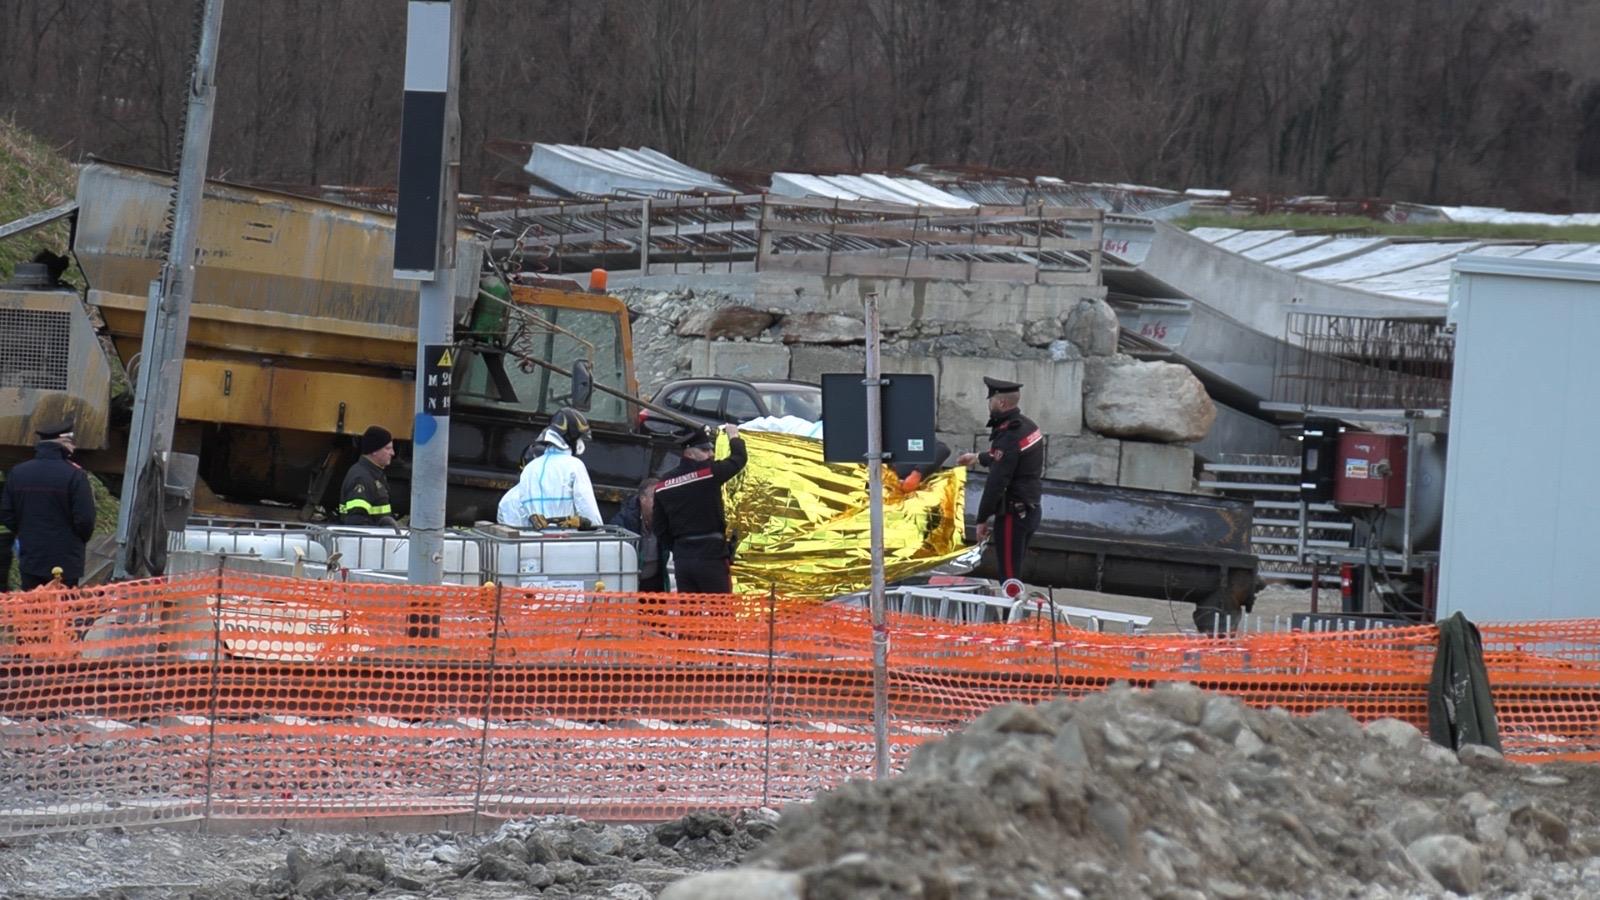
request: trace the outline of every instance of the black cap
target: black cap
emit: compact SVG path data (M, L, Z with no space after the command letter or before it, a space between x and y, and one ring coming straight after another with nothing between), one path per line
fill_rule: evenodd
M988 390L987 395L989 397L1004 393L1012 393L1020 391L1023 385L1019 383L997 379L986 376L982 379Z
M714 440L710 429L697 429L679 441L683 449L697 449L710 450L714 448Z
M55 422L50 426L37 430L36 433L39 438L45 440L51 440L63 438L73 438L74 423L70 418Z
M382 449L392 441L392 434L386 429L377 425L371 425L362 434L358 443L358 450L361 455L368 455Z

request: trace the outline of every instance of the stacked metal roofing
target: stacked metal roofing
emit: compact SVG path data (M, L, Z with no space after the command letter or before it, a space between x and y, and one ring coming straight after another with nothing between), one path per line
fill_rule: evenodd
M524 169L537 180L571 196L654 196L667 193L719 194L731 195L737 193L726 182L709 173L693 168L650 148L612 150L571 145L534 144Z
M1299 235L1284 230L1246 230L1223 228L1196 228L1190 233L1228 251L1310 278L1376 294L1444 303L1448 298L1452 262L1462 254L1600 262L1600 244L1418 239L1324 235Z
M942 190L917 179L875 174L849 175L819 175L779 172L772 175L770 193L782 196L850 200L867 200L951 209L967 209L977 205L971 200Z
M1600 225L1600 213L1551 214L1511 211L1501 208L1469 206L1458 207L1440 206L1435 208L1449 221L1471 223L1538 225L1561 227L1574 226L1591 226Z

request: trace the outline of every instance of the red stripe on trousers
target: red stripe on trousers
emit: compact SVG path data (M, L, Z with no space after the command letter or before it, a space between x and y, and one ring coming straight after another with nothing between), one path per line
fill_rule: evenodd
M1013 531L1012 527L1014 516L1006 513L1003 517L1003 536L1002 540L1003 558L1001 569L1004 577L1003 581L1017 577L1012 568L1011 551L1013 536Z

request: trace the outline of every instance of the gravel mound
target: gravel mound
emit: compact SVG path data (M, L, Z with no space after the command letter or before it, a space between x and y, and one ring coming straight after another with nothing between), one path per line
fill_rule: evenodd
M473 836L454 833L347 835L277 832L250 836L221 836L162 830L94 832L0 842L0 896L11 898L96 898L102 900L251 900L255 898L444 897L493 899L531 896L649 900L665 886L692 873L733 866L776 830L777 812L756 809L734 817L700 812L654 827L596 824L569 816L507 823L491 834Z
M881 783L853 782L785 812L779 831L741 871L688 878L662 894L663 900L905 898L1244 898L1267 897L1600 896L1600 823L1595 812L1600 780L1589 766L1514 766L1489 749L1469 748L1458 754L1429 743L1415 727L1392 718L1362 726L1341 709L1298 719L1279 709L1262 712L1183 683L1142 692L1123 686L1079 701L995 707L961 733L917 749L902 776Z

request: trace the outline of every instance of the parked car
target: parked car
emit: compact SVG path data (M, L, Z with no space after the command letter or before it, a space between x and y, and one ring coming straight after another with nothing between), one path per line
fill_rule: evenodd
M822 392L819 386L800 382L782 381L749 381L725 378L689 378L671 381L662 387L653 398L654 403L706 424L740 423L767 416L793 416L814 422L822 416ZM646 409L639 413L637 429L642 434L682 434L683 426L653 411Z

